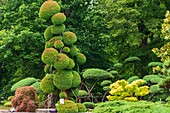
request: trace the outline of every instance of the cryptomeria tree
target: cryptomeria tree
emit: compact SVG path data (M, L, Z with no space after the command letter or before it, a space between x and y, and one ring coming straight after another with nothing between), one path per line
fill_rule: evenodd
M80 52L80 50L76 47L75 43L77 42L77 36L72 32L66 29L64 22L66 21L66 17L65 14L60 12L61 9L59 4L55 1L51 0L48 0L44 2L40 8L39 13L39 17L45 20L51 24L45 29L44 33L44 37L46 41L45 48L43 52L41 57L42 61L46 64L45 69L44 69L47 74L46 75L42 80L40 84L41 89L46 93L54 93L56 90L60 90L62 92L60 93L62 96L64 91L66 94L66 99L69 99L69 91L70 91L78 87L78 86L81 82L81 78L78 72L79 68L79 64L80 66L86 62L86 58L84 54Z

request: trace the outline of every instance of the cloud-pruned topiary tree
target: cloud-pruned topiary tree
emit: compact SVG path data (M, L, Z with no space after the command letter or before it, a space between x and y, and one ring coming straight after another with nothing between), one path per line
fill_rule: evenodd
M46 75L42 80L40 84L41 89L46 93L53 93L56 89L66 93L66 100L69 100L69 93L70 89L74 89L78 87L81 82L81 78L78 72L79 70L79 65L81 65L85 63L86 62L86 58L84 54L80 52L80 50L76 47L75 43L77 42L77 38L76 34L68 30L66 30L66 26L64 24L65 20L66 22L66 18L65 14L60 12L60 6L56 1L50 0L48 0L44 2L40 8L39 13L39 17L51 23L51 25L46 28L44 32L44 37L46 40L45 49L42 54L41 58L42 60L46 65L44 69L46 73Z

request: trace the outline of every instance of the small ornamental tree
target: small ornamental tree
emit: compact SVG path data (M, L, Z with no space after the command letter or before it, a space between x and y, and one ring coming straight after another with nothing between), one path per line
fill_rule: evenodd
M49 22L51 21L51 25L46 28L44 32L44 37L46 40L45 46L45 50L43 52L41 57L42 61L46 64L44 70L46 73L45 77L42 80L40 84L41 89L46 93L53 93L57 90L60 90L61 92L65 92L67 101L69 98L69 93L70 89L77 88L78 86L81 82L81 78L78 72L77 71L78 67L86 62L86 58L84 54L80 52L80 51L76 46L75 44L77 40L77 36L73 32L66 30L65 31L66 27L63 23L67 20L65 14L60 12L60 6L56 1L50 0L48 0L44 2L40 8L39 13L39 17ZM60 93L63 94L65 93Z

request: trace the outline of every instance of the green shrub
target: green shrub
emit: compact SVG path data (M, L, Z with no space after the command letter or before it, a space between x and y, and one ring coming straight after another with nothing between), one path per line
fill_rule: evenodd
M140 61L140 59L141 58L137 57L133 56L135 57L127 57L129 58L125 59L125 63L128 63Z
M64 104L60 104L60 102L58 102L58 106L56 106L56 108L58 112L59 113L78 113L78 108L76 104L72 101L68 100L64 100Z
M131 83L136 80L140 79L139 76L133 76L129 78L128 78L127 82Z
M83 75L82 75L84 79L88 79L101 80L110 79L115 77L110 73L104 70L95 68L90 68L92 69L86 69L83 73Z
M147 75L142 78L148 83L159 83L162 79L162 77L161 79L159 75Z
M52 16L51 20L54 25L59 25L63 24L66 20L66 15L65 17L64 13L56 13L56 14Z
M59 54L57 50L53 48L46 48L43 52L41 58L42 61L46 64L53 65L55 60L56 60L56 58L58 55Z
M46 74L44 78L41 80L40 84L40 88L41 88L43 92L47 93L51 93L54 92L55 88L54 84L53 83L53 74Z
M65 70L60 70L62 71L58 71L55 75L53 79L53 82L56 87L61 90L63 90L70 89L72 86L73 75L71 71Z
M86 61L86 56L84 54L80 53L79 52L76 56L76 62L80 65L84 64Z
M7 107L12 107L11 101L6 101L8 102L5 102L4 106Z
M74 87L74 88L78 86L81 82L81 78L78 72L76 71L72 71L73 77L72 83L72 87Z
M60 12L60 6L59 5L56 1L50 0L46 1L45 1L40 8L39 13L39 17L46 20L50 19L53 15L59 12Z
M62 53L60 53L57 55L58 56L54 58L56 59L54 63L54 68L58 70L61 70L66 68L69 64L69 58L66 54Z
M40 87L40 82L35 82L35 83L30 86L34 86L32 87L36 88L36 92L38 93L42 91L42 89Z
M14 92L16 91L16 89L24 86L28 86L36 82L38 80L32 77L28 77L24 79L23 79L16 83L11 87L11 91Z
M67 96L65 92L60 92L59 96L60 98L64 98L64 100Z
M63 40L64 44L70 46L74 44L77 40L77 36L72 32L64 32L63 35Z
M82 97L87 96L88 92L87 94L87 91L83 90L79 90L78 97Z
M86 112L86 110L87 110L85 105L81 103L76 103L76 104L78 108L78 112Z
M113 82L110 80L105 80L103 81L102 81L100 85L103 86L109 85Z
M148 67L154 67L158 66L163 67L163 63L161 62L150 62L148 65Z
M170 110L170 106L167 106L163 104L150 102L143 101L133 102L125 101L121 100L123 101L112 101L99 103L92 112L93 113L168 113Z
M96 107L95 103L91 102L83 102L83 104L87 107L85 108L89 108L94 109L92 108ZM103 111L103 113L104 113L104 112Z

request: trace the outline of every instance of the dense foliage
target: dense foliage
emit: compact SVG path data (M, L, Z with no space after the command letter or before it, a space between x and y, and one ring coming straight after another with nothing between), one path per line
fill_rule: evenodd
M120 101L108 101L110 102L99 103L92 112L93 113L119 113L117 112L124 113L144 113L142 112L149 113L167 113L170 109L168 104L164 104L159 102L156 103L143 101L136 102Z

